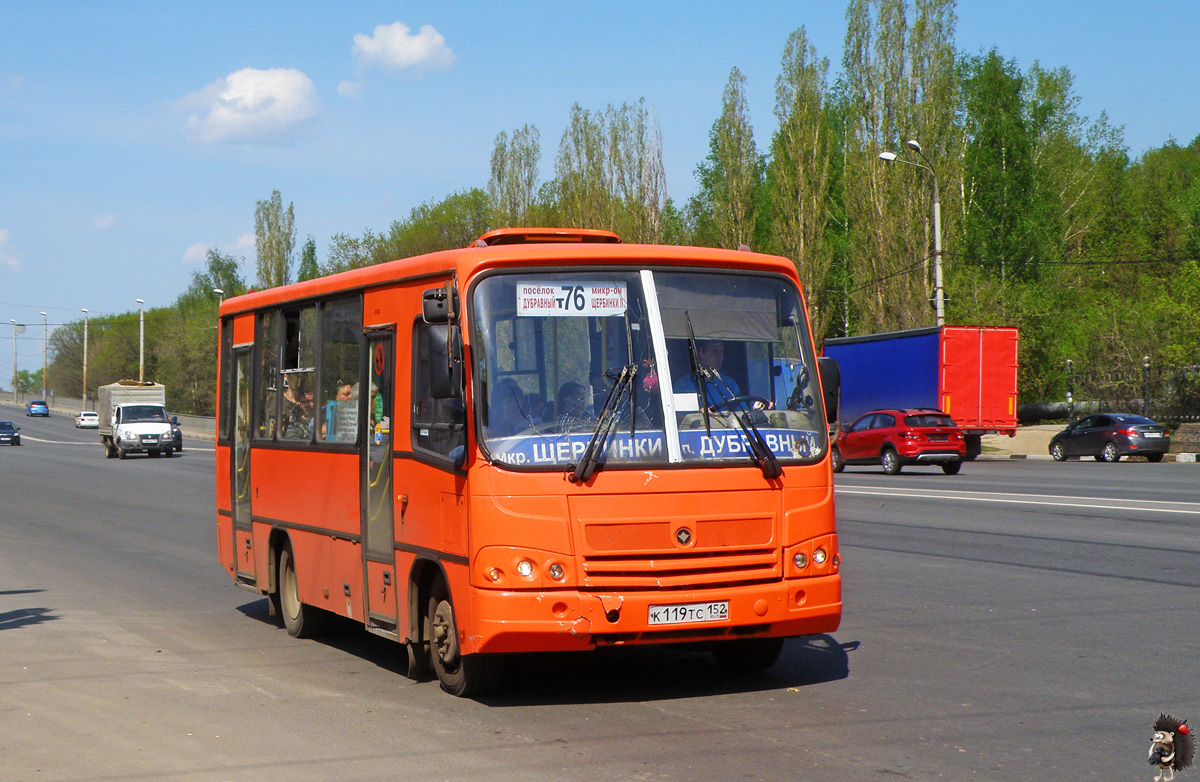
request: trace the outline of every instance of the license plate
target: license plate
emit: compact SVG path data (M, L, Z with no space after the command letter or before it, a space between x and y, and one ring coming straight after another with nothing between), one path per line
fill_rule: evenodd
M932 434L927 437L930 442L948 442L950 436L943 434Z
M688 623L711 622L724 622L729 620L729 601L718 601L702 603L649 606L648 623L652 625L668 625Z
M1143 435L1144 438L1161 438L1163 433L1158 432L1144 432Z

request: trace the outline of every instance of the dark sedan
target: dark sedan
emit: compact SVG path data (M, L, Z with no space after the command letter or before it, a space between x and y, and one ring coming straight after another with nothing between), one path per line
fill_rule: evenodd
M19 428L9 421L0 421L0 444L16 445L17 446L21 445L21 441L19 432Z
M1170 447L1170 436L1166 427L1146 417L1130 414L1096 414L1084 418L1055 435L1049 446L1049 452L1056 461L1063 461L1067 458L1092 455L1097 461L1116 462L1123 456L1143 456L1152 462L1160 462Z

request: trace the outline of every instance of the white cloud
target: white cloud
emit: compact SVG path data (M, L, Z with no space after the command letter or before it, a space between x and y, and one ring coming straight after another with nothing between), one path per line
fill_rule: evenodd
M188 129L197 141L208 144L230 142L288 143L297 131L317 115L320 106L312 80L298 69L264 69L244 68L214 82L203 89L185 96L180 103L188 108L198 110L188 117Z
M112 227L117 223L118 219L116 215L111 213L106 213L95 218L93 222L94 229L97 231L103 231Z
M377 25L372 36L355 34L353 51L361 66L378 65L387 69L399 71L410 70L418 73L450 67L458 58L446 44L445 38L431 26L425 24L416 35L411 34L409 27L400 22L389 25Z
M361 96L364 90L364 85L362 81L355 81L345 80L340 82L337 89L340 94L346 97L353 98L357 98Z
M4 228L0 228L0 265L7 266L13 271L18 272L22 270L23 266L19 258L12 254L8 247L11 235L9 230Z
M256 234L249 232L239 236L236 242L235 247L239 249L256 248Z
M192 245L185 250L181 259L184 264L199 264L205 261L209 247L206 243L200 242Z

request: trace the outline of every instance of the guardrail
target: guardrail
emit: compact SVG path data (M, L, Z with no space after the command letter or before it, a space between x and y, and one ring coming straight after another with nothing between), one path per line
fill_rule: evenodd
M97 399L90 399L85 401L81 398L48 395L44 398L53 414L73 417L82 410L96 410ZM180 428L190 437L205 439L215 439L215 417L190 415L171 413L178 416ZM22 413L29 400L43 398L38 394L8 392L0 392L0 406L20 409Z

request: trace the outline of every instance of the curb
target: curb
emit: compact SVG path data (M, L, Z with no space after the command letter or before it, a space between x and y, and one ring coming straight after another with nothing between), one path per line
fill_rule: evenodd
M1044 461L1053 461L1053 457L1048 454L979 454L973 461L996 461L1019 460ZM1171 454L1164 454L1163 462L1196 463L1200 462L1200 453L1181 453Z

